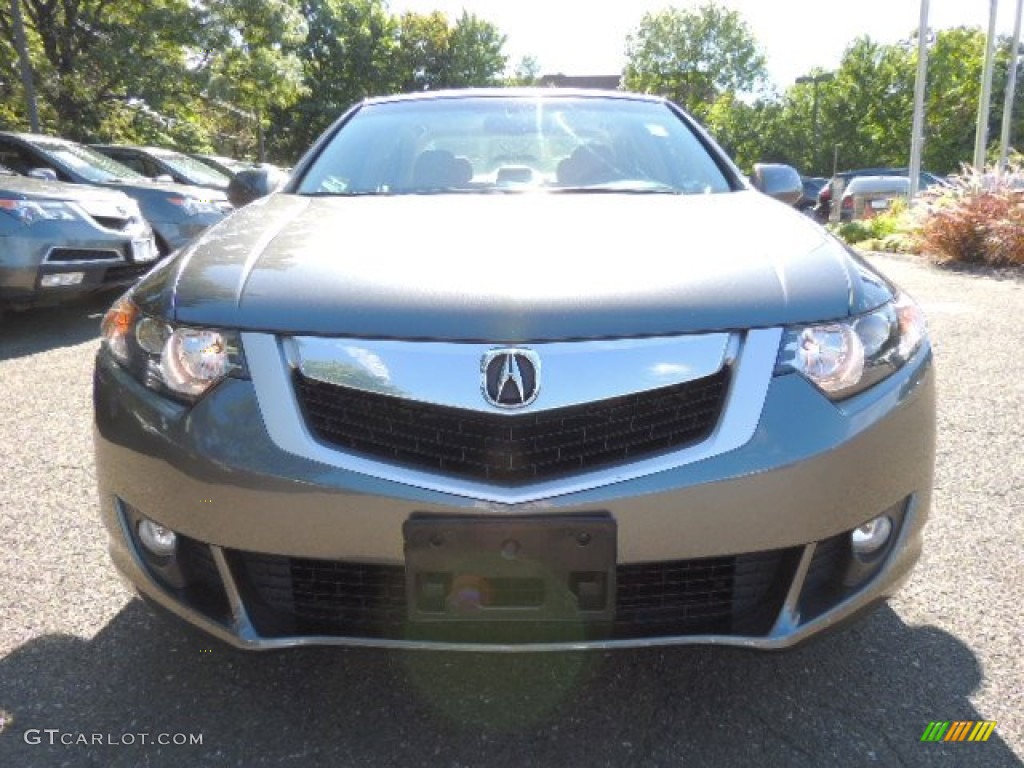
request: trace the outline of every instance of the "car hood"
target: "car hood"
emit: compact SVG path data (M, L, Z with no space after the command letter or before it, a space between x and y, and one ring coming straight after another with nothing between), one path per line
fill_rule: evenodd
M129 195L134 191L139 191L145 193L155 193L172 194L210 200L227 201L225 190L169 182L149 181L133 179L129 180L108 182L106 186L122 190Z
M890 296L887 285L811 220L755 191L710 195L543 193L383 196L335 198L277 194L242 209L206 233L138 293L154 304L163 296L163 311L186 323L288 333L505 342L642 336L792 324L845 317L866 301L876 306ZM873 282L873 296L862 285Z
M52 200L81 202L86 201L96 201L108 204L124 203L127 199L125 195L118 191L99 188L95 186L37 179L29 177L2 175L0 179L0 196L12 198L32 200Z

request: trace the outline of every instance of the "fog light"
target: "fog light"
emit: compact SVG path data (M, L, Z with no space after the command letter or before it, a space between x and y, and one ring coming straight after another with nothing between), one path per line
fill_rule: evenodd
M851 538L851 544L854 553L860 555L871 555L886 545L893 528L891 519L887 516L883 515L869 521L852 531Z
M41 279L41 287L56 287L77 285L83 282L84 276L84 272L69 272L64 273L44 275Z
M166 557L174 554L177 543L177 537L173 531L150 520L144 519L138 523L138 532L139 538L145 548L155 556Z

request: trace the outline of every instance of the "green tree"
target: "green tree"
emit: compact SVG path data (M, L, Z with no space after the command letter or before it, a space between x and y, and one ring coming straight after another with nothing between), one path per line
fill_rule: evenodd
M943 173L958 171L961 163L970 162L973 155L976 121L985 48L985 34L981 29L957 28L939 32L930 51L923 167ZM998 141L1008 65L1009 42L1004 40L999 45L993 81L993 95L989 129L989 141Z
M503 49L507 38L492 23L464 11L449 32L447 77L444 85L451 88L494 86L501 84L501 77L509 60Z
M89 139L99 135L108 113L130 103L171 102L189 87L190 77L185 46L200 29L195 8L186 0L122 0L116 3L105 0L21 0L30 52L33 62L44 130L61 133L72 138ZM13 39L9 5L0 5L0 35L8 47Z
M735 93L755 93L763 90L767 83L765 58L749 28L738 13L709 2L692 11L673 8L644 15L637 30L626 38L627 63L624 75L624 86L630 90L661 94L675 101L699 118L705 118L722 94Z
M916 48L909 44L882 45L866 37L855 40L846 51L834 82L820 86L821 143L814 164L820 168L821 160L835 144L839 144L839 166L845 168L881 165L906 166L909 162L913 94L916 71ZM939 173L954 172L972 157L986 33L979 28L956 28L939 31L929 52L923 168ZM998 141L1009 62L1009 42L1005 37L998 42L989 129L990 145ZM809 86L793 86L786 95L794 104L807 102Z
M388 93L397 88L397 74L394 60L397 47L398 20L387 12L383 0L303 0L302 11L307 21L307 34L292 50L302 63L304 91L295 104L275 110L271 139L275 153L291 162L301 154L327 126L352 105L366 97Z
M785 107L779 100L765 98L750 104L738 99L733 94L727 93L719 97L708 112L705 121L705 125L725 151L730 155L741 169L749 173L756 162L781 162L801 167L801 158L797 150L801 143L793 139L793 123L787 119Z
M504 50L505 38L493 24L465 11L455 24L451 26L445 14L436 11L428 15L405 13L399 21L397 62L400 88L404 91L435 90L445 88L498 85L507 60Z
M909 46L883 45L863 36L854 41L846 50L833 86L822 91L821 118L830 129L832 142L841 144L841 156L846 167L878 165L906 165L909 151L915 69L915 58Z
M294 103L304 91L302 62L293 50L307 36L308 30L298 0L207 0L199 6L202 14L202 51L193 64L196 71L205 76L203 95L214 103L226 104L249 113L261 127L271 109L286 107Z
M531 55L528 55L521 58L515 67L513 74L508 81L508 86L532 86L538 83L540 75L540 64L537 58Z

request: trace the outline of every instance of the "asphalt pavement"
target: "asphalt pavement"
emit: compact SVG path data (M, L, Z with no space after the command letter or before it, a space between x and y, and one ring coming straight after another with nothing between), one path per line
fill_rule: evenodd
M906 258L874 256L871 260L912 293L929 314L938 367L940 420L935 498L922 561L901 595L860 622L783 654L701 648L517 656L324 649L245 654L156 617L122 585L109 563L97 517L91 439L90 376L100 317L111 297L0 318L0 764L5 768L192 766L559 766L985 766L1024 765L1024 629L1024 274L943 270ZM924 728L933 721L997 721L986 743L921 743Z

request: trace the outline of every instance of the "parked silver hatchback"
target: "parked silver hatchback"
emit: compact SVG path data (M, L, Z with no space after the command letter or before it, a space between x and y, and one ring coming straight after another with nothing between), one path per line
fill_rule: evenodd
M931 495L935 421L932 355L921 311L908 296L790 205L801 194L798 174L785 167L759 167L752 185L688 116L664 99L636 94L553 90L443 92L367 100L340 118L299 163L284 189L241 209L145 278L108 311L95 370L95 437L100 506L116 566L149 601L240 647L262 649L310 643L503 650L540 650L696 643L781 649L823 630L894 594L918 558Z

